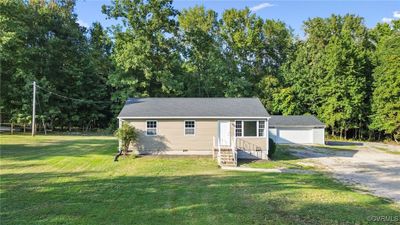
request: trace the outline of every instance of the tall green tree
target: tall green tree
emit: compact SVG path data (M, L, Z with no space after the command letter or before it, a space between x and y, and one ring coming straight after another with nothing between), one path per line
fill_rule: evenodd
M113 99L120 102L124 102L128 96L162 96L181 95L182 85L177 78L181 73L181 63L176 39L178 28L176 18L178 11L174 9L170 0L153 0L147 1L137 0L133 1L129 0L122 0L118 1L114 1L112 5L107 6L103 6L103 11L108 17L117 19L122 21L122 27L114 27L113 32L114 38L113 61L116 67L116 72L111 75L110 80L110 84L117 90L113 95Z
M372 106L372 111L370 128L389 135L396 141L398 141L400 137L400 29L397 27L395 22L393 28L389 30L385 29L387 32L381 32L377 39L379 40L376 53L376 63L377 65L373 72L374 82L373 81ZM376 29L381 30L383 26L384 28L389 28L389 25L378 25Z
M220 34L223 41L223 52L231 69L230 73L232 78L229 84L228 96L253 96L256 82L262 75L262 64L260 58L260 50L262 47L262 42L263 38L262 33L263 20L250 12L251 11L247 8L243 10L229 9L224 11L221 21L221 29Z
M82 81L85 84L86 92L84 99L88 100L78 109L80 110L82 119L85 123L84 125L87 129L93 127L107 127L110 119L115 116L111 112L111 94L113 90L108 83L108 76L114 72L114 66L111 58L112 42L106 30L102 27L100 23L94 22L88 31L88 35L87 52L85 56L87 62L84 67L85 71Z
M181 48L184 73L183 80L183 95L188 96L207 97L224 96L226 89L226 83L229 82L229 68L222 53L221 41L219 35L219 26L216 12L211 10L205 10L203 6L198 6L191 8L182 10L178 18L179 26L179 40Z
M1 38L1 72L2 84L1 103L3 110L2 115L6 120L19 115L27 116L31 114L32 106L32 82L36 80L39 85L37 99L37 111L38 117L45 119L50 126L58 126L71 127L76 126L83 127L90 123L99 123L103 118L99 117L99 109L89 102L79 101L70 99L89 99L93 101L103 100L104 96L98 93L104 88L98 87L105 84L104 75L102 84L97 82L100 75L92 69L96 66L90 66L93 58L91 58L92 52L89 47L86 28L80 26L77 22L77 17L73 12L75 1L71 0L59 0L49 1L41 0L21 1L7 1L0 1L1 18L0 25L3 34ZM53 93L67 97L62 97Z
M229 9L224 12L221 21L221 37L223 41L223 51L227 59L235 70L231 72L234 81L242 85L239 89L233 88L239 92L239 96L257 96L261 98L265 106L272 112L272 97L275 91L279 90L280 78L279 68L286 60L293 49L293 38L292 31L282 21L268 20L264 20L254 14L247 8L243 10Z
M371 78L371 64L368 57L371 45L369 41L368 31L364 24L362 18L352 15L341 16L333 15L327 19L317 18L306 21L304 25L307 39L299 43L293 60L288 62L282 67L286 85L292 91L280 94L281 99L285 97L299 101L291 104L296 105L288 109L295 109L296 114L310 113L315 114L326 123L331 130L346 134L346 130L359 128L367 123L369 108L369 82ZM287 114L285 107L281 109L283 114Z

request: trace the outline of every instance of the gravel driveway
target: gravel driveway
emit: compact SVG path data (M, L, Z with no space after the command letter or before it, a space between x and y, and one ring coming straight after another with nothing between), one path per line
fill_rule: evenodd
M365 189L378 196L389 198L400 204L400 154L387 153L390 152L400 152L400 146L389 145L373 143L350 143L346 144L337 142L328 143L327 147L311 146L297 146L293 145L289 150L293 154L301 158L305 158L307 162L331 172L333 176L345 183L349 183Z

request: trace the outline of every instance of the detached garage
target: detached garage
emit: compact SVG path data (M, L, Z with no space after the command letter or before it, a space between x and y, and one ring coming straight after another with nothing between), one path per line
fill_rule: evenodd
M281 144L324 144L324 137L325 125L314 116L271 116L271 118L269 121L269 135L276 143Z

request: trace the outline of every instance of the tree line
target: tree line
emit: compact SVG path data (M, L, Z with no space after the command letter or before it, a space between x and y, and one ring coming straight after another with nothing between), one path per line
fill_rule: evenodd
M121 0L102 7L102 11L108 18L120 20L120 25L105 28L99 23L93 23L89 29L79 25L77 16L74 12L75 1L69 0L5 0L0 2L0 35L1 96L0 105L2 120L26 124L30 121L32 98L32 81L38 81L39 121L55 129L69 129L76 127L84 129L109 127L116 124L115 117L128 97L157 97L164 96L193 97L259 97L271 114L295 115L314 114L327 125L330 134L348 138L370 139L399 138L400 132L400 23L397 19L389 23L379 23L373 28L366 27L363 18L356 15L333 15L327 18L312 18L303 22L305 37L294 36L292 29L282 21L261 18L247 9L227 9L220 15L202 6L197 6L179 11L174 8L171 0Z

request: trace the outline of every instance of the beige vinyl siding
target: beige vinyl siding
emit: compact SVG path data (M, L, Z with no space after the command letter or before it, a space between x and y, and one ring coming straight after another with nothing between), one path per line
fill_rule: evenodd
M211 155L213 147L213 137L218 137L218 119L157 119L157 135L153 136L146 136L146 119L131 119L129 120L124 120L135 127L139 132L139 138L138 142L135 146L131 146L131 149L135 150L142 154L166 154ZM266 138L248 137L244 138L237 138L244 141L238 141L239 144L246 143L244 146L249 150L255 150L259 146L262 150L266 149ZM185 120L195 120L195 135L185 135L184 132ZM228 120L231 124L231 137L233 138L235 131L235 120ZM223 119L222 119L222 121L228 121Z
M212 154L213 142L213 137L217 135L218 128L218 124L216 120L195 120L195 135L184 135L184 120L172 119L159 119L157 122L157 136L146 136L146 120L126 120L132 125L137 128L140 134L138 143L133 148L141 153L161 153L169 151L172 151L177 154L184 153L184 150L189 150L185 153L201 154Z

